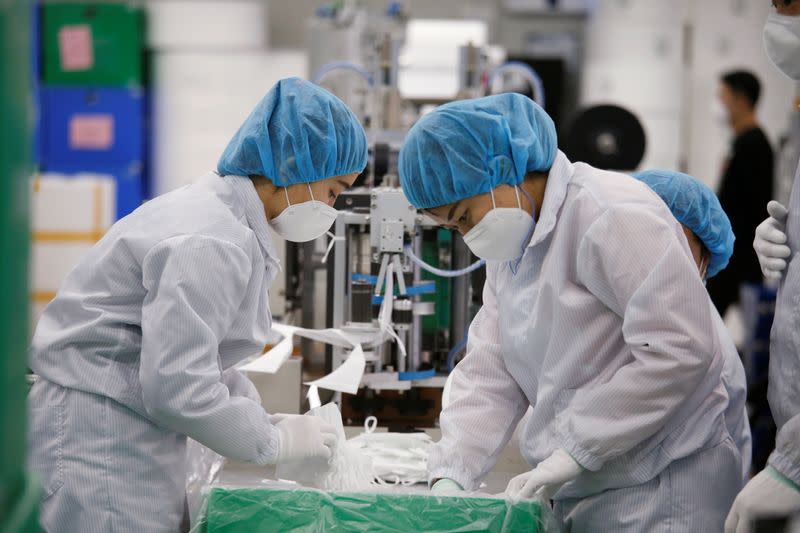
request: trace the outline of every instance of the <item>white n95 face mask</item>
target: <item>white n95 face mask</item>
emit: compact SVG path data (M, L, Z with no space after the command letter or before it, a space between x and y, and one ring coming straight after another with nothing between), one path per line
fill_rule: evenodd
M532 216L520 206L519 189L515 186L518 208L497 208L492 190L491 193L493 209L486 214L483 219L464 236L465 243L476 256L482 259L496 261L510 261L521 257L535 227L535 222Z
M315 200L309 184L308 187L312 200L292 205L289 199L287 188L284 189L288 206L276 217L268 222L276 233L288 241L301 243L314 240L325 234L330 228L338 215L338 211L325 203Z
M769 15L763 31L763 36L767 54L772 62L787 76L800 82L800 16L789 16L771 12Z

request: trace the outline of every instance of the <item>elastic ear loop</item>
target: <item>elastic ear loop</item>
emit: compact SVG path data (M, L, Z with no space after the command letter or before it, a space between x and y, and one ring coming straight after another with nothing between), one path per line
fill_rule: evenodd
M287 207L288 207L292 205L289 199L288 192L288 188L284 186L284 190L287 202ZM306 184L309 191L312 202L316 202L315 198L314 197L312 189L311 190L310 184Z
M700 271L701 278L703 281L707 280L708 267L710 262L710 254L711 253L707 254L703 253L701 258Z
M517 201L518 203L518 208L522 209L521 204L521 202L519 194L519 190L518 186L514 186ZM493 205L493 209L497 209L494 195L493 190L491 188L490 193Z

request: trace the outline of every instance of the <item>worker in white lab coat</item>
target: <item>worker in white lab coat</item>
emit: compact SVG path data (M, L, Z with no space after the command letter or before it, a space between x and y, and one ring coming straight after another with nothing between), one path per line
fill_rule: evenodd
M649 170L634 174L635 178L644 183L666 203L674 217L680 222L701 277L705 280L714 276L726 267L733 252L733 245L735 238L731 224L716 195L711 189L692 176L678 172L663 170ZM725 421L729 432L742 457L742 486L749 480L752 457L752 437L746 407L747 390L746 375L741 358L730 334L716 308L713 304L711 312L716 336L723 354L722 380L728 396L728 407L725 412Z
M53 301L46 307L33 338L30 365L39 377L30 394L29 463L42 481L41 525L47 532L90 533L118 531L177 532L184 521L187 435L224 456L261 465L330 456L336 431L316 417L267 414L252 383L234 367L235 363L262 350L272 323L267 290L280 269L269 228L291 241L307 241L325 234L336 216L332 201L363 171L367 160L366 135L354 114L333 95L306 81L286 78L273 87L248 117L223 154L216 169L193 184L154 199L114 225L68 276Z
M411 203L460 233L475 254L488 260L483 306L471 324L466 358L455 369L450 404L441 414L442 440L432 449L428 474L435 487L477 488L525 411L532 406L532 415L521 439L522 453L534 470L512 480L507 490L510 498L553 497L556 513L570 531L719 531L742 480L742 458L724 420L729 398L722 380L723 352L716 337L708 298L681 227L658 196L636 179L571 162L557 150L554 124L540 107L522 95L506 94L443 105L424 117L409 132L399 158L401 184Z
M771 329L768 396L769 405L777 426L776 447L768 459L768 466L751 480L737 497L725 525L725 533L751 533L756 520L800 516L800 169L799 165L787 208L777 202L772 202L766 207L770 215L757 229L754 244L764 276L778 284L774 323ZM772 0L773 9L764 27L764 40L767 53L774 65L795 82L800 81L800 0ZM765 179L761 175L752 179Z

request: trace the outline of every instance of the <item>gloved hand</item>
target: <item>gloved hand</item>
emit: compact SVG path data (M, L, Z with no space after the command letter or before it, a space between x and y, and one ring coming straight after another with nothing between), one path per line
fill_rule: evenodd
M436 493L451 493L462 492L463 488L456 481L447 478L443 478L438 480L433 484L431 488L431 492Z
M329 460L337 443L337 436L335 428L318 417L311 416L282 414L272 415L271 420L279 432L279 442L277 463L297 462L312 459Z
M768 467L750 480L735 500L725 523L725 533L750 533L753 528L753 520L759 517L776 517L789 516L800 511L800 488L772 467Z
M512 500L529 499L537 495L547 502L564 484L572 480L582 472L583 468L563 449L558 449L549 457L540 463L531 471L517 476L510 481L505 492L506 496Z
M791 250L786 244L787 240L786 231L787 209L777 201L771 201L766 208L770 216L757 227L753 247L757 254L763 274L767 279L779 279L787 265L786 259L791 256Z

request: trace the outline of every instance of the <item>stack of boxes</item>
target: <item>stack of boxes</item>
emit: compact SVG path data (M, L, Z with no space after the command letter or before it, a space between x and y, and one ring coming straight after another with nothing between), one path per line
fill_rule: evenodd
M146 103L144 85L144 17L142 9L122 3L44 3L39 9L40 38L38 44L40 51L39 124L37 154L41 173L33 185L32 204L32 304L34 324L44 305L52 299L67 274L113 223L138 207L145 198L145 149Z

